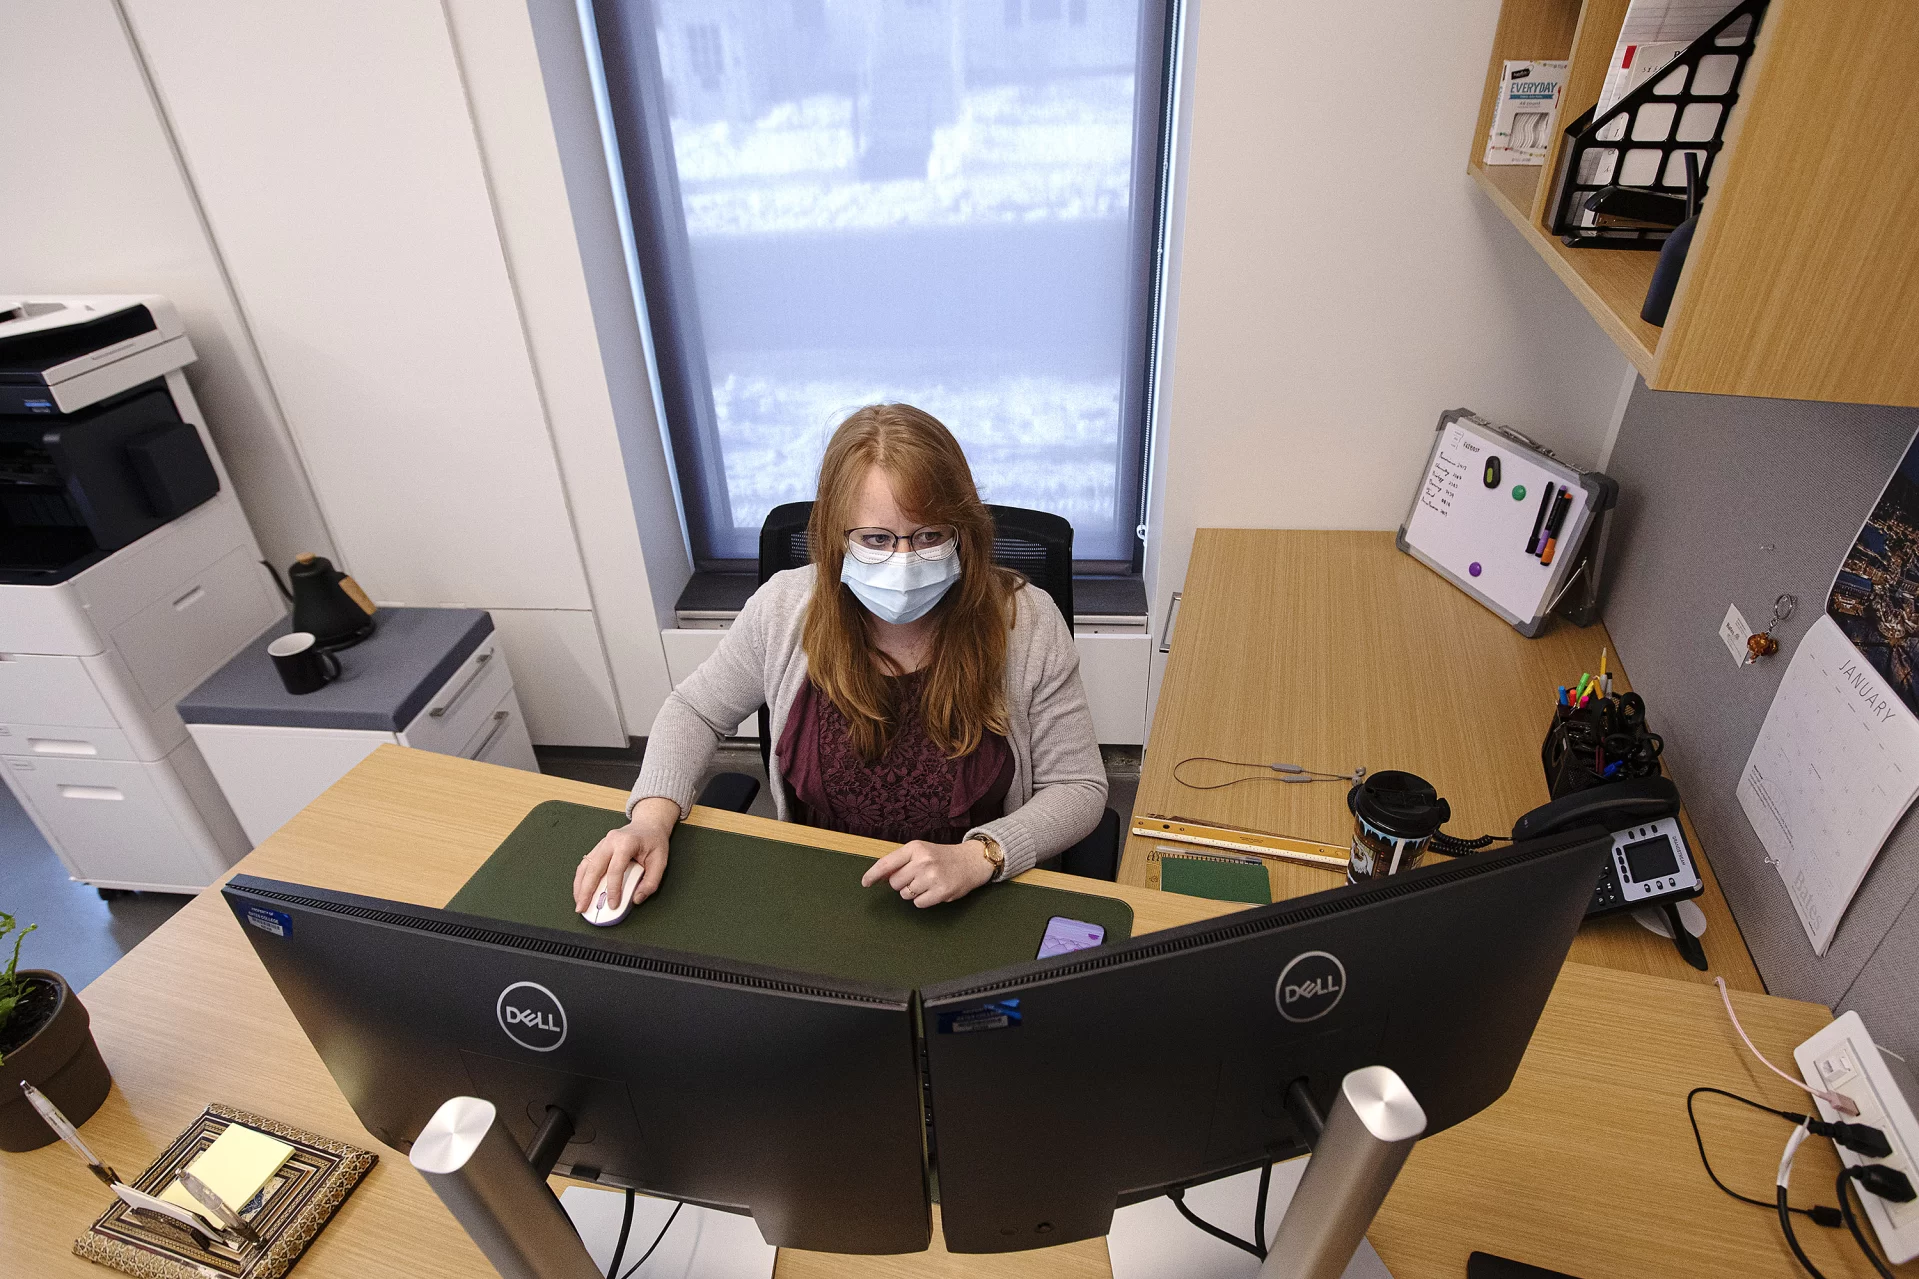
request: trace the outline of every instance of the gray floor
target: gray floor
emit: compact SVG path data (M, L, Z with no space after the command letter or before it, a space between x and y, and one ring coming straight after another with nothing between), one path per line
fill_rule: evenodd
M75 989L85 986L179 910L190 898L166 894L130 894L105 902L92 887L73 881L10 791L0 786L0 910L16 916L21 925L38 925L20 949L20 966L58 971ZM541 747L535 750L543 772L625 790L630 788L639 768L640 747L628 751ZM1103 751L1111 788L1108 804L1128 822L1139 782L1140 749L1108 746ZM750 812L770 818L773 814L757 749L751 744L725 746L701 783L720 772L745 772L763 784ZM12 949L0 950L0 966Z

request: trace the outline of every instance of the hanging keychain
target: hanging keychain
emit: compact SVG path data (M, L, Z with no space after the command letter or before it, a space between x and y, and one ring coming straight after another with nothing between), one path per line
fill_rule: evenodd
M1761 658L1774 655L1779 650L1779 643L1773 634L1774 629L1780 624L1790 619L1796 607L1796 598L1790 594L1781 594L1775 600L1770 621L1765 630L1751 635L1747 641L1748 656L1744 664L1749 665Z

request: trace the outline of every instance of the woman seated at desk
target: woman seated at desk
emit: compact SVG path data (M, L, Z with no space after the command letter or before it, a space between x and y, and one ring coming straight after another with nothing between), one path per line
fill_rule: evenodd
M615 897L632 862L644 867L632 895L636 905L657 890L667 869L670 830L686 814L721 738L764 703L771 711L771 792L779 819L900 843L865 872L864 886L883 882L919 907L955 900L990 880L1009 878L1070 847L1094 829L1103 813L1107 786L1069 625L1048 595L992 561L993 526L958 442L938 420L905 404L861 408L839 426L825 452L809 529L815 564L775 574L753 594L713 654L671 693L655 720L628 807L630 825L610 833L579 864L573 881L576 908L584 912L603 887Z

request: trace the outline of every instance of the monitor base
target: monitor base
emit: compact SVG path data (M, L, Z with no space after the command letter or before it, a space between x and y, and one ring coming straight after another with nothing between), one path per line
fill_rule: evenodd
M1275 1167L1268 1203L1269 1216L1275 1200L1284 1203L1284 1213L1262 1261L1202 1233L1183 1220L1170 1204L1156 1199L1117 1212L1107 1243L1116 1279L1168 1272L1162 1263L1137 1256L1141 1242L1149 1252L1168 1229L1182 1232L1177 1273L1198 1277L1193 1261L1206 1257L1208 1279L1238 1279L1255 1275L1266 1279L1391 1279L1364 1235L1409 1153L1428 1125L1424 1111L1394 1070L1374 1065L1345 1075L1310 1157ZM1252 1222L1258 1177L1256 1170L1187 1191L1187 1202L1194 1212L1223 1229L1236 1232Z
M639 1195L620 1271L631 1270L657 1238L660 1245L634 1279L772 1279L777 1250L765 1242L751 1217ZM562 1191L559 1202L576 1228L597 1270L604 1275L615 1248L624 1208L624 1193L571 1184ZM679 1212L664 1235L660 1234L677 1205Z
M1169 1199L1163 1196L1117 1210L1107 1242L1114 1279L1164 1279L1171 1274L1186 1279L1257 1279L1262 1263L1258 1258L1204 1235L1179 1215ZM1256 1169L1189 1188L1185 1202L1200 1217L1234 1233L1250 1239L1260 1171ZM1268 1199L1268 1230L1284 1214L1311 1157L1307 1156L1274 1165ZM1394 1279L1369 1242L1363 1239L1341 1279Z

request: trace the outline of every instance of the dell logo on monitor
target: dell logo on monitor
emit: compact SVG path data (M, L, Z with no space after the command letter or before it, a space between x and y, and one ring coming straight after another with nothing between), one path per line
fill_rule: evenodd
M1282 971L1275 988L1275 1003L1281 1015L1294 1022L1305 1022L1317 1019L1332 1011L1343 995L1346 983L1345 969L1337 958L1324 951L1309 951L1294 957Z
M563 1043L567 1032L566 1014L558 999L544 987L534 982L520 982L507 986L496 1003L496 1016L504 1032L517 1043L533 1051L546 1052L556 1049Z

